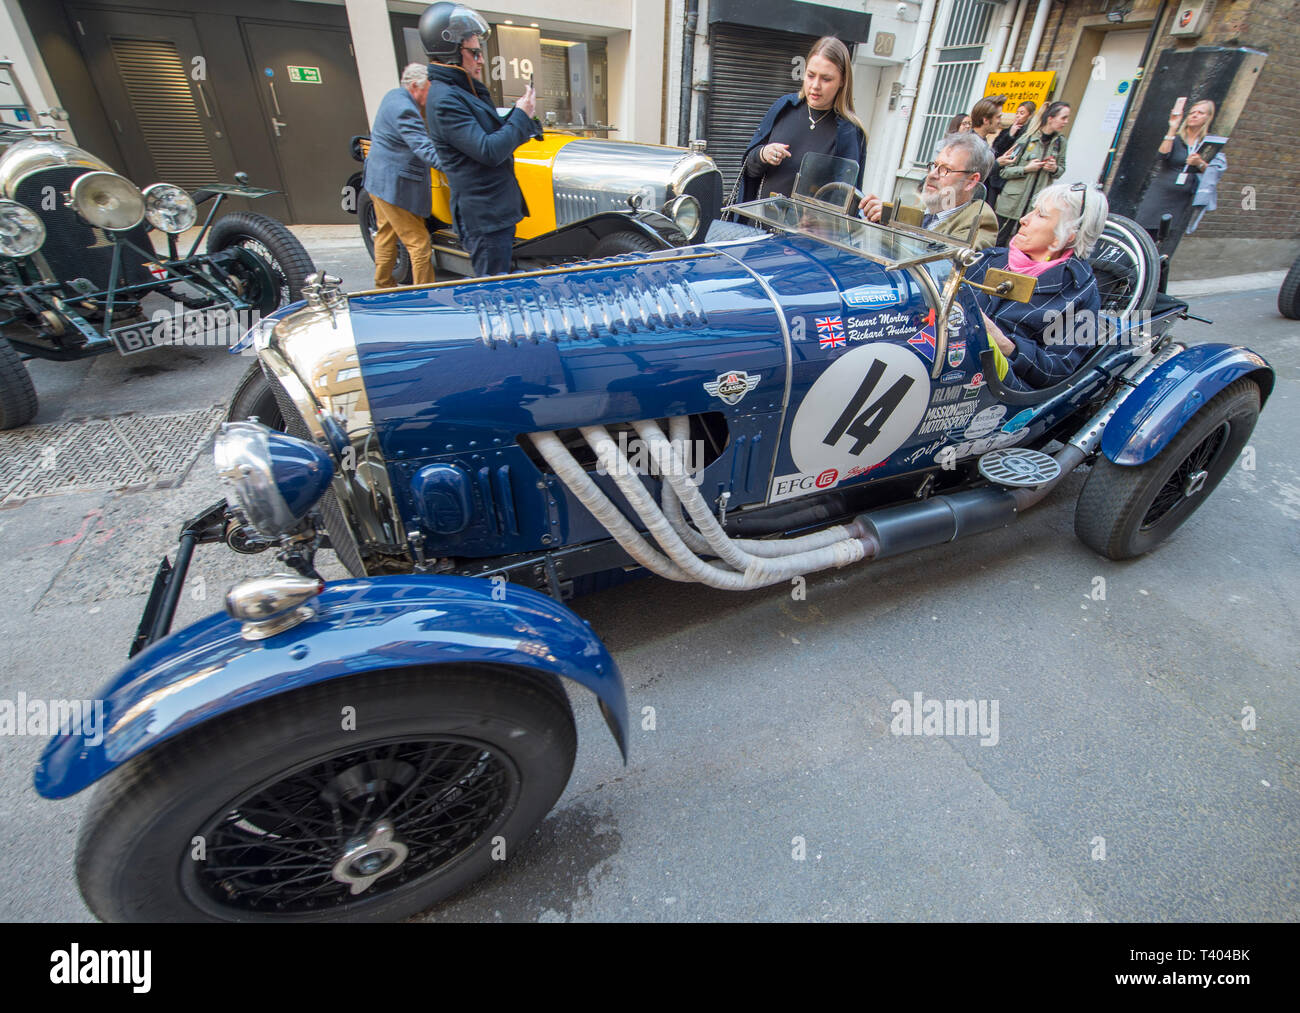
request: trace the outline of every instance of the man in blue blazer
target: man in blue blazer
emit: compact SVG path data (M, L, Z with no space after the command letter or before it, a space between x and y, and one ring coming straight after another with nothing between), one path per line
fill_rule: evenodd
M536 99L531 85L505 118L500 117L482 78L485 65L484 40L490 29L478 13L460 3L442 2L431 5L421 17L419 29L422 43L432 62L428 67L430 86L426 112L427 125L450 186L455 228L478 276L509 273L515 227L529 212L515 176L513 151L537 131L532 119Z
M431 239L425 221L431 212L431 184L428 167L441 168L434 145L428 134L423 117L429 85L426 66L412 62L402 73L400 87L387 93L382 100L371 133L371 143L365 164L363 185L373 200L378 229L374 244L376 289L397 286L392 273L397 253L396 243L399 239L410 255L414 284L424 284L435 280L431 260Z

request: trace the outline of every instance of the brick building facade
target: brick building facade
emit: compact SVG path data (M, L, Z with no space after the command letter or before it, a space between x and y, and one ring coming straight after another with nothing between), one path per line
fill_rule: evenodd
M1207 214L1195 233L1184 238L1173 261L1173 278L1221 275L1225 261L1242 271L1286 268L1300 252L1300 123L1300 46L1294 39L1300 27L1300 3L1295 0L1216 0L1200 37L1185 38L1169 35L1179 5L1151 0L1058 0L1051 9L1033 65L1036 70L1054 70L1058 75L1054 97L1077 104L1087 84L1100 41L1109 30L1149 29L1157 16L1161 23L1117 149L1122 156L1142 100L1164 52L1211 46L1248 47L1266 52L1268 56L1224 152L1229 166L1219 182L1217 211ZM1122 23L1108 22L1106 13L1127 7ZM1020 62L1028 35L1021 32L1013 62ZM1071 147L1087 142L1082 137L1069 136ZM1098 134L1092 143L1107 142Z

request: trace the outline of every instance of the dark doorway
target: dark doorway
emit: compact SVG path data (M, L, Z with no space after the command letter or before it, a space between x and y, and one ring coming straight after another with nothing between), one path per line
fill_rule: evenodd
M191 190L215 181L232 182L237 164L214 89L209 82L206 59L192 18L185 16L142 14L76 7L70 11L89 72L105 108L125 164L117 167L141 187L163 180ZM255 181L279 189L279 179Z
M292 222L352 224L356 217L343 210L341 189L357 167L349 152L349 137L369 132L361 89L348 31L270 23L241 19L241 28L258 88L260 111L272 139L281 177L286 182Z

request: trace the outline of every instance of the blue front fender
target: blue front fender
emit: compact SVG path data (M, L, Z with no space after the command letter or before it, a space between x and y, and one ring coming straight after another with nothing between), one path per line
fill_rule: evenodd
M1242 376L1251 376L1260 384L1261 405L1274 388L1274 371L1262 357L1247 348L1215 343L1189 347L1155 369L1124 401L1106 426L1101 441L1101 452L1116 465L1137 466L1153 459L1193 415L1216 394Z
M196 725L277 694L322 682L382 670L436 664L488 664L561 676L592 690L626 760L627 728L626 694L619 668L589 626L565 606L528 588L478 579L413 575L353 579L331 583L315 600L319 614L308 622L262 641L244 640L240 622L222 613L212 615L156 643L136 657L97 695L103 702L103 721L81 734L62 734L47 744L35 773L35 789L46 798L61 798L76 793L139 754Z

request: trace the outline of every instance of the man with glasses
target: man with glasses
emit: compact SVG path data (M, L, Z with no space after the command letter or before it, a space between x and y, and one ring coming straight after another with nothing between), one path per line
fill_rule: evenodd
M997 220L993 209L983 200L974 200L976 187L988 177L994 163L992 151L980 137L973 133L953 133L939 142L934 161L928 165L920 196L924 211L922 227L948 236L965 246L975 229L974 248L980 250L994 246L997 238ZM875 195L867 195L859 205L867 220L880 222L883 201Z
M485 63L484 42L489 33L488 25L478 13L460 3L442 2L429 6L419 20L419 34L429 60L430 89L426 104L426 122L450 187L454 226L478 276L509 273L515 227L529 212L514 173L513 151L534 133L535 94L531 85L504 119L498 114L483 80Z

